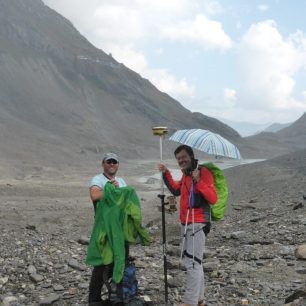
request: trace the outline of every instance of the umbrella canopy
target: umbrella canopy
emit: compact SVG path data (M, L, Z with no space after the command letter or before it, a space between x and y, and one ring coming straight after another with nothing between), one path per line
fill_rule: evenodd
M237 147L221 136L220 135L207 130L199 129L188 129L184 130L179 130L174 133L169 139L170 140L178 142L189 146L193 148L204 152L212 155L221 156L237 159L240 159L241 157L240 153Z

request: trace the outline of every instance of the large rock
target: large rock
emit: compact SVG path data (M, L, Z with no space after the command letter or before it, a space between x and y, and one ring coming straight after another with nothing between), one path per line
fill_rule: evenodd
M296 248L295 253L296 258L306 260L306 244L302 245L301 245Z

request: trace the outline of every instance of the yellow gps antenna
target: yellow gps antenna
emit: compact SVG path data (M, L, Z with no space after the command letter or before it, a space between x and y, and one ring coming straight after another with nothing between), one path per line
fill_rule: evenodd
M157 196L161 199L162 217L162 226L163 248L164 270L165 297L165 305L168 305L168 291L167 270L167 258L166 239L165 218L165 201L164 188L163 175L161 172L161 192L162 193ZM164 137L168 132L168 128L163 126L159 126L157 127L153 127L152 130L153 131L153 135L161 137L160 138L160 163L162 163L162 142Z
M152 128L153 134L154 135L159 136L163 136L168 133L168 128L166 127L154 127Z
M152 127L153 135L161 137L160 138L160 163L162 163L162 152L163 140L164 136L168 133L168 129L167 127L160 126L156 127ZM164 192L164 186L162 176L161 178L161 193L163 196Z

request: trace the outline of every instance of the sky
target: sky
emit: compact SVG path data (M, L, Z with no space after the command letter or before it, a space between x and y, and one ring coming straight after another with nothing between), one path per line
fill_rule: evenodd
M295 121L306 111L306 19L304 15L306 4L305 0L269 0L265 1L249 0L158 0L43 0L43 2L71 21L78 31L94 45L153 83L158 89L170 95L192 112L199 112L215 118L264 124L276 122L283 123Z

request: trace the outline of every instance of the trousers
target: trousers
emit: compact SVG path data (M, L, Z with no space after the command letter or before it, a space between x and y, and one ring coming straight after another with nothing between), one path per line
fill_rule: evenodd
M106 265L94 266L93 268L89 286L89 290L88 301L89 303L102 301L101 300L101 293L103 285L109 286L107 285L109 284L109 280L112 276L113 268L113 263ZM126 261L128 260L129 256L129 244L125 242L125 255ZM108 291L110 289L107 287Z
M204 301L204 272L203 268L202 261L204 255L205 245L205 235L203 230L204 224L200 223L194 223L194 229L192 224L187 224L187 230L183 246L184 254L183 262L185 266L187 273L185 286L185 290L183 298L183 303L193 306L197 306L199 301ZM185 226L186 225L182 225L182 234L184 234Z
M108 264L110 265L105 265L97 266L93 267L92 273L89 286L89 291L88 302L90 303L94 302L98 302L102 300L101 298L101 294L102 288L104 284L106 285L109 279L112 275L113 264Z

